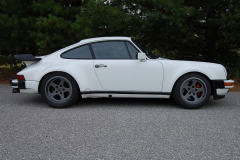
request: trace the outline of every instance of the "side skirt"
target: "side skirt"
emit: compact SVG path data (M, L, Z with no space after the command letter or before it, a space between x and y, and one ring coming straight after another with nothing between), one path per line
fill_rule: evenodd
M81 92L82 98L99 98L103 97L108 98L169 98L171 93L169 92L140 92L132 91L134 92L128 91L83 91L85 92Z

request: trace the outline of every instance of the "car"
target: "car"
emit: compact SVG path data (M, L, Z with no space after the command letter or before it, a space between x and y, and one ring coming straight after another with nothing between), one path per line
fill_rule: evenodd
M223 99L230 89L234 87L234 80L227 80L227 72L224 66L220 64L201 62L174 60L161 58L153 59L149 58L139 46L129 37L100 37L98 38L91 38L82 40L78 43L72 45L45 56L34 56L30 54L14 55L15 59L24 61L27 67L17 73L16 79L11 79L10 84L13 89L13 93L39 93L47 104L55 108L60 108L67 107L73 104L79 97L84 98L122 98L126 97L131 98L172 98L180 105L185 108L196 109L201 107L206 104L212 95L214 100Z

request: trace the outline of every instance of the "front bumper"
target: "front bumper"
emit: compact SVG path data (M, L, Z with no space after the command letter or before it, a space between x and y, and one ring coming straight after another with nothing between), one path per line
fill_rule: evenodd
M225 95L229 92L230 88L233 88L234 86L234 80L212 80L212 89L213 99L215 100L225 98Z
M24 93L38 93L38 86L39 82L33 81L27 81L23 80L11 79L10 82L11 87L13 88L12 92L15 93L20 93L20 91Z

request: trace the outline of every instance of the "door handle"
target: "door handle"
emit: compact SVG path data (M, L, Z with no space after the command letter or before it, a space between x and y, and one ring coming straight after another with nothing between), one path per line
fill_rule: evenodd
M97 64L96 63L95 68L103 67L107 67L107 65L101 64Z

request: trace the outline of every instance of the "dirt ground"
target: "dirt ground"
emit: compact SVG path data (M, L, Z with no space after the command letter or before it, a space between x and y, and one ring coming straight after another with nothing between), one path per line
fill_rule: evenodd
M9 84L9 80L12 78L16 78L16 73L12 71L9 70L9 71L5 69L1 68L0 69L0 84ZM240 78L234 79L235 81L235 83L234 88L233 88L229 91L234 92L240 92Z
M234 88L230 89L230 91L235 92L239 92L240 90L240 78L236 79L234 79L235 81Z
M0 68L0 84L9 84L9 80L15 78L16 78L16 72L12 71L8 68Z

